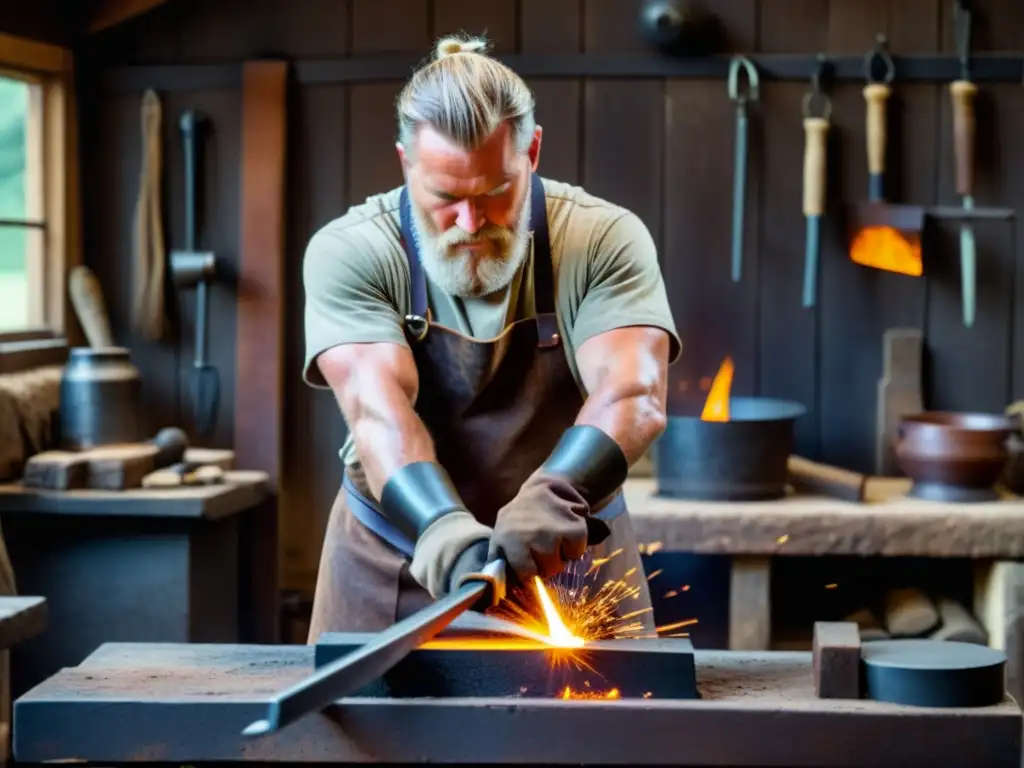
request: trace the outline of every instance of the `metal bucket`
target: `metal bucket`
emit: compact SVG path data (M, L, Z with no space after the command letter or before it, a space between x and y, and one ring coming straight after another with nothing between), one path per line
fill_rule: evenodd
M795 420L806 413L806 408L797 402L757 397L732 397L730 401L730 420L726 422L702 421L699 416L669 415L667 428L656 444L656 464L657 494L664 497L722 501L767 500L782 498L786 494L788 457L793 453Z
M109 444L137 442L143 439L140 422L140 399L141 381L138 369L131 363L129 350L118 347L97 348L81 347L71 350L61 381L59 418L61 447L68 450L78 450Z

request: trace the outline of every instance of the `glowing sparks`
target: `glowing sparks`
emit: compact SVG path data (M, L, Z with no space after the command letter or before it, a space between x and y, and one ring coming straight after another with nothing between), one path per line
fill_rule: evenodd
M575 635L566 624L552 600L540 578L535 576L534 580L537 593L548 627L548 638L553 645L564 648L578 648L584 645L585 639Z
M559 697L564 700L575 699L595 699L612 700L620 698L620 692L618 688L613 688L603 691L577 691L566 685Z
M783 545L789 540L789 536L788 534L784 534L784 535L778 537L777 540L777 544L782 545Z
M836 583L825 584L825 589L832 590L832 589L836 589L839 585Z

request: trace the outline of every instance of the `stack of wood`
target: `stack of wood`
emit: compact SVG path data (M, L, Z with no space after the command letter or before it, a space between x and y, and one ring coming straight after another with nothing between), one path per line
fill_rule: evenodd
M987 645L988 637L986 630L964 606L951 598L940 596L933 600L922 590L914 588L889 589L885 594L881 606L882 621L874 611L868 608L859 609L844 620L857 624L862 642L891 638L926 638L973 643Z
M114 491L138 488L162 488L216 484L224 481L224 473L232 468L235 452L228 450L189 448L186 434L178 428L166 428L145 443L109 445L78 451L45 451L32 456L25 464L22 483L26 488L63 491L85 489Z

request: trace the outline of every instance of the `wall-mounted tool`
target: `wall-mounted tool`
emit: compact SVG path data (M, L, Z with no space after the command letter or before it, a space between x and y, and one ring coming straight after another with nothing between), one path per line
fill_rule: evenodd
M135 213L132 323L135 330L145 338L155 341L162 337L164 330L165 243L163 230L161 197L163 162L161 141L163 124L162 102L153 90L147 90L144 95L141 111L141 125L143 140L143 159L138 198Z
M812 78L811 89L803 99L805 146L803 173L803 211L806 221L805 266L803 292L803 307L810 308L815 305L817 289L817 270L820 246L820 234L821 218L824 214L827 176L827 140L831 107L831 101L822 89L822 81L827 63L824 56L820 54L818 67Z
M190 386L194 426L198 435L208 435L215 427L219 402L219 378L217 369L207 361L208 292L211 283L216 276L216 257L212 252L197 251L196 201L199 135L204 120L192 110L183 113L179 122L183 144L185 171L185 248L171 252L172 279L179 290L192 287L196 289L195 353Z
M638 23L641 35L658 51L667 55L703 55L711 53L720 48L722 33L721 26L716 17L712 16L703 5L692 0L644 0L640 8Z
M960 79L950 84L953 118L956 181L957 192L962 198L963 208L967 211L973 210L975 124L974 103L977 87L970 79L969 66L969 53L971 30L971 14L963 0L955 0L953 14L957 48L961 69ZM976 249L973 228L970 222L963 222L960 231L961 281L963 323L967 328L973 325L975 314L976 286Z
M885 202L885 172L887 145L887 120L886 107L891 91L890 84L895 74L895 66L888 52L885 35L877 36L876 47L865 57L865 72L867 83L863 91L866 107L866 143L869 178L868 201L856 204L851 217L850 257L853 262L869 267L918 277L923 273L922 250L922 232L924 225L924 209L919 206L897 205ZM875 71L879 64L883 69L881 77L876 76Z
M101 286L94 272L88 266L80 265L71 270L68 277L68 289L71 302L90 347L97 349L115 346L108 313Z
M739 283L742 275L744 216L748 154L748 122L747 107L748 103L757 101L759 97L759 80L757 68L750 60L743 56L737 56L732 59L729 72L728 85L729 98L736 104L736 123L732 225L732 280ZM746 73L747 85L745 89L740 85L740 71Z

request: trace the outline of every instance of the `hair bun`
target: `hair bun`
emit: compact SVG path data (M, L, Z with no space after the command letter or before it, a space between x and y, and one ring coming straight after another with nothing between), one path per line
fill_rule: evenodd
M453 55L461 53L478 53L482 54L486 52L487 44L485 40L481 38L472 38L464 39L456 37L447 37L440 40L437 45L435 51L435 59L441 59Z

